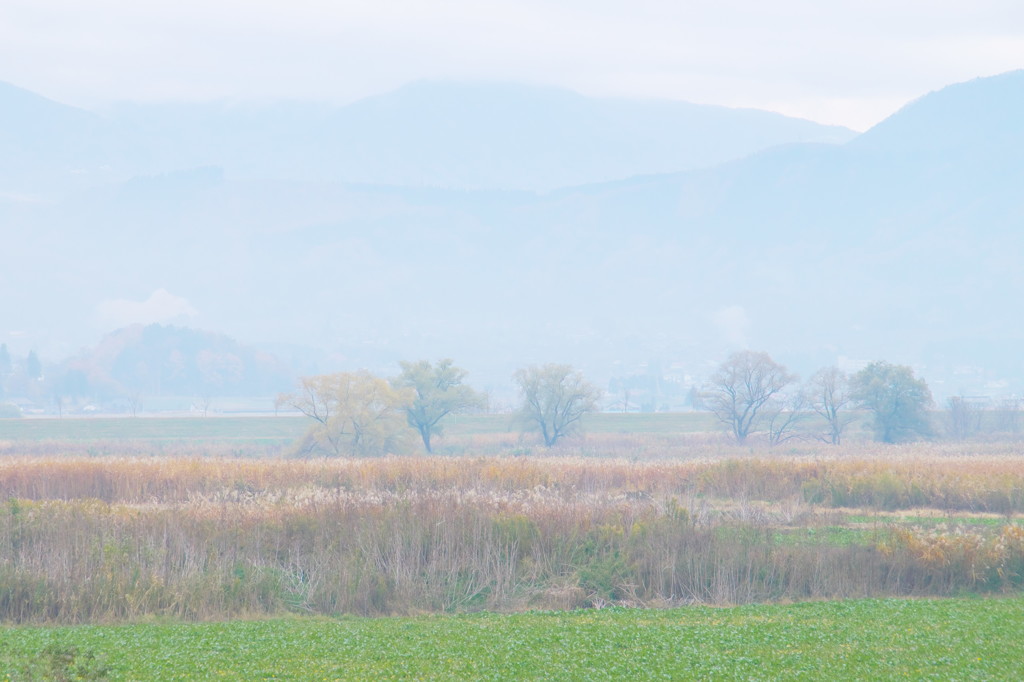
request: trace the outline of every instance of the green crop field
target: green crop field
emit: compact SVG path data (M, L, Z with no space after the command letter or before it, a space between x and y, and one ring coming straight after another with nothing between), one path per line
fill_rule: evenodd
M867 600L721 608L696 607L667 610L610 609L590 611L385 618L297 618L205 624L156 624L0 629L0 663L10 679L198 680L543 679L573 680L628 679L832 679L1019 679L1024 672L1024 644L1019 631L1024 619L1024 599Z

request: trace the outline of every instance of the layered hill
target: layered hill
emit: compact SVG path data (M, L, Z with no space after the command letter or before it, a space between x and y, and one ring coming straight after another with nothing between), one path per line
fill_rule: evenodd
M703 167L739 158L780 143L811 141L838 142L853 138L853 131L771 113L669 101L589 98L566 90L506 84L422 82L342 107L288 102L263 105L223 103L120 105L99 115L67 107L8 85L0 88L0 152L0 181L42 190L68 185L70 173L77 182L100 182L215 165L233 179L361 183L432 187L548 190L563 186L625 178L636 174L675 171ZM50 176L18 177L25 166L50 170Z
M453 356L487 382L506 382L511 369L526 362L568 360L604 376L644 360L678 362L697 377L728 349L745 346L767 349L800 371L845 358L849 364L877 358L916 364L936 383L936 394L979 390L1024 391L1024 367L1017 350L1024 339L1024 322L1012 313L1024 287L1018 262L1024 250L1024 161L1020 154L1024 117L1016 117L1024 90L1024 71L953 86L925 96L847 144L790 143L715 166L542 192L388 185L303 179L234 176L225 166L154 175L79 193L45 206L0 204L0 216L18 237L7 240L12 281L30 282L34 306L5 305L4 314L25 328L44 328L57 316L76 328L88 327L97 304L111 298L143 299L159 287L188 300L198 314L195 324L247 338L318 345L341 351L352 365L385 366L399 358ZM481 179L486 168L467 165L454 143L432 150L410 148L409 159L428 158L454 173L468 167ZM387 100L362 104L376 112L366 118L387 119ZM551 139L552 155L571 149Z
M116 125L94 113L61 104L12 85L0 83L0 201L26 198L26 193L45 191L52 194L77 184L83 175L116 179L108 173L118 155L119 145Z
M183 327L154 324L130 326L108 334L94 347L82 352L56 370L57 376L53 383L55 391L67 399L84 398L105 400L137 394L150 399L166 396L266 396L289 389L295 379L289 369L273 356L240 343L224 335Z

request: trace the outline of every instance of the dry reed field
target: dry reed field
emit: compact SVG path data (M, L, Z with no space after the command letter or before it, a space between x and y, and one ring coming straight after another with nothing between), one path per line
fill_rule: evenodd
M175 455L16 454L12 445L0 459L0 619L7 622L96 622L162 617L216 619L292 612L365 615L633 605L725 604L870 596L1000 593L1017 590L1024 580L1024 464L1013 443L824 448L807 445L780 451L731 448L699 434L676 445L677 458L670 457L665 439L605 433L548 454L303 460L274 457L199 456L186 449Z

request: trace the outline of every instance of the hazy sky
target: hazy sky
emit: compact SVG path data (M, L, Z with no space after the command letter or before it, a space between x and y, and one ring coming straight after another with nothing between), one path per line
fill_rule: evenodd
M131 0L4 0L0 5L0 79L69 103L95 107L111 100L296 98L346 102L421 78L494 79L565 86L587 94L644 96L769 109L864 130L917 96L950 83L1024 67L1024 1L1012 0L864 0L841 2L814 0L630 0L230 0L180 0L154 3Z

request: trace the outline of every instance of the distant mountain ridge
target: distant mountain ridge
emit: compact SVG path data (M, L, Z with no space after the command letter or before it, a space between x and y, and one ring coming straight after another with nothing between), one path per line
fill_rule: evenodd
M486 188L544 190L625 178L633 175L686 170L716 165L779 144L808 141L842 143L856 135L848 129L826 126L773 113L669 101L589 98L566 90L506 84L472 84L420 82L380 96L364 99L336 112L324 127L322 154L336 155L347 162L332 177L346 182L481 189ZM326 158L317 166L327 168Z
M916 99L857 138L850 146L859 149L886 148L890 151L931 151L960 148L970 144L991 147L1019 144L1024 138L1024 132L1020 123L1024 109L1024 69L955 84Z
M856 134L852 131L762 111L653 100L596 99L559 89L510 84L421 82L341 107L293 103L263 106L218 104L122 105L101 116L55 103L9 85L0 87L0 129L9 131L10 141L0 137L0 180L16 181L19 166L50 159L54 183L67 185L69 172L100 183L203 166L220 166L231 178L424 186L459 189L547 190L644 174L700 168L739 158L774 145L801 141L844 142ZM33 160L32 150L52 147L67 153Z
M170 173L76 194L46 205L0 206L0 220L9 227L6 285L25 294L0 305L0 317L13 329L50 329L55 318L70 328L87 328L97 302L128 297L137 300L162 287L199 311L195 323L245 339L327 347L350 364L388 373L398 359L454 357L483 388L507 383L512 370L528 362L569 361L599 378L644 361L679 363L697 378L730 347L764 348L799 372L834 362L879 359L917 365L938 396L964 391L1024 392L1024 320L1013 314L1023 293L1024 158L1020 153L1024 121L1006 113L1019 106L1024 75L1018 72L957 85L925 96L848 144L796 143L771 148L714 167L647 175L544 192L484 190L240 177L212 168Z
M48 186L56 182L61 190L73 183L75 175L85 172L100 173L117 155L114 125L91 112L61 104L26 90L0 82L0 194L12 189L21 190Z

